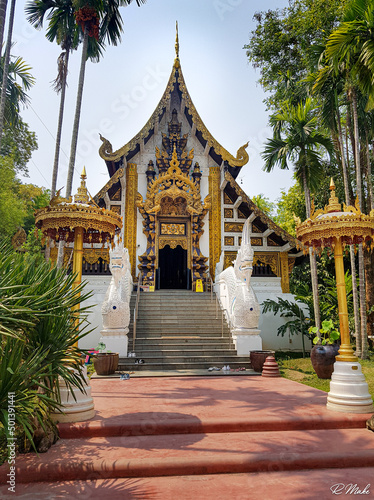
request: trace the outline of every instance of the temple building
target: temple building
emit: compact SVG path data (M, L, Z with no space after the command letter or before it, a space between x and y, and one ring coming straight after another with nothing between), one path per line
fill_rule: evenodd
M181 67L177 37L176 44L176 56L167 86L157 107L144 127L131 141L114 151L109 138L102 138L99 154L106 163L110 179L93 199L100 206L114 211L123 217L123 244L128 250L133 280L137 282L140 275L144 289L156 292L161 289L188 289L194 291L199 280L206 286L215 279L216 264L223 258L224 268L231 265L240 246L244 222L250 218L251 243L254 253L252 284L260 302L266 298L289 294L289 275L299 254L296 239L279 227L253 203L236 181L241 170L249 160L245 144L238 149L236 156L232 155L214 139L200 117L189 95ZM84 273L96 295L96 303L101 303L108 281L108 250L93 244L84 249ZM264 348L295 348L300 345L300 339L277 339L276 324L279 319L269 318L261 327L266 337ZM99 309L95 317L100 322Z

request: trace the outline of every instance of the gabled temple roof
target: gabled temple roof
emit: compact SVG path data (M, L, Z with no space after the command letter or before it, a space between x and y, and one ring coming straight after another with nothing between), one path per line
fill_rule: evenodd
M279 226L261 210L257 206L246 194L240 187L239 185L229 172L225 171L225 180L227 183L224 189L230 198L234 203L240 196L242 200L238 208L248 218L252 213L254 216L253 221L258 227L264 231L268 229L272 231L274 235L273 238L280 247L288 243L290 246L291 253L296 253L301 245L299 241Z
M110 176L113 176L116 171L123 165L124 161L130 161L140 150L140 145L143 140L145 144L154 133L168 108L173 90L178 92L182 102L181 111L185 116L192 129L195 124L195 135L204 148L209 148L209 154L215 162L220 166L223 162L234 178L236 178L242 166L248 162L248 155L245 149L248 145L248 143L238 149L236 157L233 156L215 140L204 124L197 111L188 92L181 68L179 57L179 49L178 34L177 32L176 45L176 56L168 83L164 93L158 105L150 118L146 124L136 136L126 144L114 152L111 143L105 138L100 135L100 137L103 142L99 150L99 154L106 162Z

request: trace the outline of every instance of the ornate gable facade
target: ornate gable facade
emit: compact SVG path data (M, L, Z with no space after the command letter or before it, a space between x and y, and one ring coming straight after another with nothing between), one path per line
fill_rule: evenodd
M231 265L239 246L244 220L250 217L255 260L254 276L280 276L283 291L288 292L288 275L295 261L297 242L262 212L241 189L235 180L242 167L248 162L247 145L241 146L234 157L214 139L205 126L195 108L188 92L181 69L177 38L176 47L176 57L166 89L156 109L142 130L129 142L115 151L107 138L101 137L103 144L98 152L107 165L110 179L94 198L99 206L114 210L123 217L123 242L129 253L133 277L142 274L143 283L156 287L194 288L198 279L214 278L215 267L223 250L225 266Z

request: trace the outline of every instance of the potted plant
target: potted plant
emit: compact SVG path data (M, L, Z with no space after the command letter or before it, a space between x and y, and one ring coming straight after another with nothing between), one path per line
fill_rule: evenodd
M320 379L330 379L334 368L335 358L338 353L339 347L338 341L340 337L340 333L335 328L332 320L324 320L320 329L316 327L310 327L309 332L316 335L313 341L314 346L311 352L311 360L313 368Z
M100 342L95 350L100 352L94 355L93 361L95 370L98 375L107 375L114 374L118 367L119 357L119 353L104 352L107 346L102 342Z

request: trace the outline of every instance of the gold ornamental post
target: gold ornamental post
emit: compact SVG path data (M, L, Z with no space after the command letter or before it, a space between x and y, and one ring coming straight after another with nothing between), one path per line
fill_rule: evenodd
M44 234L56 242L63 239L67 243L74 243L73 260L73 272L75 276L72 289L76 290L81 283L82 275L83 251L84 243L101 244L110 243L113 239L116 231L122 227L121 217L117 214L97 206L90 197L85 184L86 174L85 169L83 169L80 186L73 203L71 197L67 199L60 197L59 193L51 200L49 205L35 212L35 226L42 230ZM77 388L72 389L75 397L71 397L70 390L63 381L60 381L60 395L64 413L52 414L52 418L57 419L61 422L70 422L83 421L93 418L95 414L94 405L91 395L90 383L84 366L81 373L83 379L84 393ZM79 326L79 315L80 303L73 307L73 311L77 315L76 322L77 330Z
M362 213L357 202L355 207L343 205L343 211L335 192L335 185L331 178L329 204L323 209L315 211L314 206L310 218L296 226L297 237L304 245L306 254L310 248L319 253L326 247L333 248L334 254L340 328L341 344L334 368L327 400L327 407L332 410L358 413L372 412L373 407L372 400L358 360L354 353L350 340L343 256L343 250L346 245L359 244L372 248L374 244L374 210L368 216Z
M335 359L339 361L350 361L357 362L358 358L354 354L353 349L351 345L349 331L348 313L346 293L345 277L343 255L343 246L340 237L337 236L334 249L335 269L339 316L341 345L339 350L339 354Z

